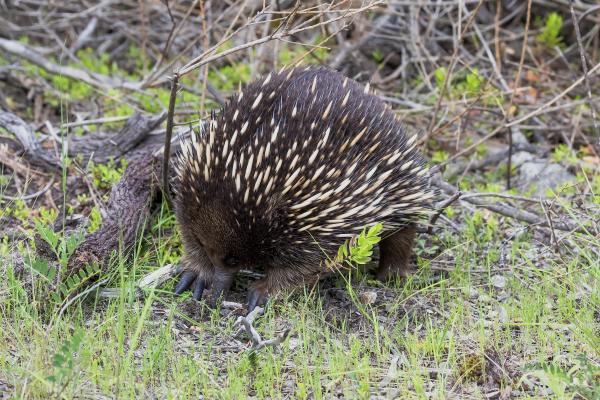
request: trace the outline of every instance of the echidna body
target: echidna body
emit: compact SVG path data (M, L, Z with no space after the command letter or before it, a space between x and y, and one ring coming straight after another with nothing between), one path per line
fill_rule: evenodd
M428 186L428 175L422 158L415 149L415 136L408 138L401 124L380 99L368 93L368 89L334 71L323 68L311 67L290 69L271 74L251 84L229 101L220 112L213 114L206 128L184 143L176 164L177 174L175 207L186 253L183 260L184 273L176 289L178 293L192 287L195 299L200 299L205 288L212 286L211 304L228 289L238 269L261 268L267 276L251 285L248 308L264 302L269 295L281 289L315 281L328 272L323 261L334 255L341 244L364 228L377 222L384 223L384 239L380 245L380 265L376 275L384 280L390 273L403 273L407 265L414 236L414 224L428 207L428 201L433 195Z

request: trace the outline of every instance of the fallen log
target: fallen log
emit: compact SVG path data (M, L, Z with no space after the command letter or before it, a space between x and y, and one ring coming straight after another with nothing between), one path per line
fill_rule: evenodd
M85 160L91 160L97 163L105 163L111 159L117 160L123 157L128 158L142 154L152 152L162 145L162 141L148 140L150 134L160 126L166 117L166 112L159 115L147 117L140 114L136 114L128 120L122 128L116 133L102 131L79 137L73 135L67 136L67 153L69 157L81 157ZM30 125L14 114L0 109L0 126L14 135L24 151L24 157L33 165L56 173L60 172L62 167L60 159L54 154L42 147Z
M137 240L141 237L152 213L152 207L160 192L160 161L148 153L131 161L119 182L112 188L106 210L106 214L99 229L87 236L70 257L66 273L67 278L77 273L89 264L96 264L101 266L100 273L105 273L114 254L119 251L127 257Z

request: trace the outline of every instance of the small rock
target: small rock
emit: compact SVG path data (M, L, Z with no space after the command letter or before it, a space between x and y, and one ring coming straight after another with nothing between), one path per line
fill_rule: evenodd
M374 291L366 291L359 294L359 299L361 303L367 305L372 304L376 301L377 297L377 293Z
M518 182L520 188L526 190L535 187L536 195L545 198L547 189L553 189L563 184L574 181L575 177L562 166L555 163L551 163L547 160L531 160L523 163L519 168L519 172L520 176Z
M504 276L500 275L495 275L491 277L491 282L493 286L497 289L503 289L506 285L506 279Z
M511 159L511 163L513 167L519 167L526 162L530 161L534 159L534 157L531 153L524 151L520 151L512 155Z
M518 144L529 144L528 140L527 139L524 134L517 130L514 130L512 133L512 139L513 143Z
M508 314L506 310L503 306L500 306L498 309L498 316L499 322L503 323L507 323L508 321Z

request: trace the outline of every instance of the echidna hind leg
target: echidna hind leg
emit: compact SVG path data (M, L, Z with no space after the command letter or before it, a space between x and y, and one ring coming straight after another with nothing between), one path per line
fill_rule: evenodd
M404 277L408 276L410 269L410 259L416 234L416 227L412 224L405 228L382 240L380 244L380 256L379 267L376 271L377 278L382 281L386 281L395 276Z
M262 279L250 285L248 295L248 312L253 311L257 306L261 307L265 306L269 298L269 293L265 279Z

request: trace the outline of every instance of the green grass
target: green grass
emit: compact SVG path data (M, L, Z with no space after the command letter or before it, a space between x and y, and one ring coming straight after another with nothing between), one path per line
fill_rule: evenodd
M484 398L490 387L536 397L550 395L534 366L553 364L562 372L578 365L576 360L584 354L597 366L600 346L598 320L600 267L596 251L600 246L599 238L588 235L572 235L573 248L560 255L538 244L528 233L507 241L500 234L506 227L486 213L465 214L462 233L443 232L431 242L420 241L420 254L433 245L442 250L431 260L419 259L420 271L406 280L383 286L366 277L352 283L354 292L377 291L378 299L374 304L356 308L342 278L323 285L320 291L281 298L256 324L264 338L288 327L293 331L280 350L265 349L254 355L247 351L247 343L232 337L235 316L222 317L207 311L201 316L193 300L172 297L168 287L146 292L141 300L131 295L136 279L164 262L178 259L180 243L176 235L170 235L174 218L166 211L140 245L134 261L119 260L110 286L123 288L117 298L75 302L60 319L54 310L49 316L40 309L50 300L38 290L30 301L20 279L15 278L8 254L16 248L10 244L1 247L6 271L0 285L0 364L0 380L10 384L16 397L31 398L117 397L134 398L144 397L175 398L196 397L234 399L250 396L278 398L330 398L336 394L351 398L366 398L379 392L409 398ZM564 384L561 398L572 398L576 387ZM504 277L504 286L498 289L491 284L497 275Z

